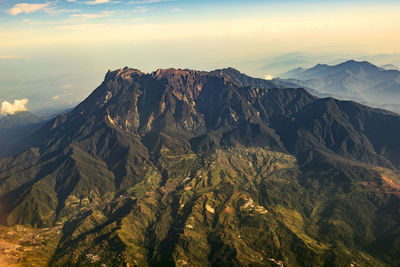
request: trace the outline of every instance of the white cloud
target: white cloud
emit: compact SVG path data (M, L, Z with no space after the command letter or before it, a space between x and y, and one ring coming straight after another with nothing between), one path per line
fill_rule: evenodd
M76 0L67 0L67 2L76 2Z
M176 9L172 9L171 12L181 12L184 10L180 8L174 8Z
M56 95L52 97L52 100L56 100L60 98L60 96L58 95Z
M111 1L109 0L94 0L92 1L87 1L84 3L91 5L101 4L105 3L109 3Z
M265 80L273 80L274 77L272 75L268 74L267 73L264 77Z
M14 103L12 104L6 101L3 101L1 107L1 114L9 114L11 115L17 113L15 112L27 111L26 104L30 101L26 98L19 100L14 100Z
M12 8L6 11L10 14L13 15L17 15L23 13L29 14L37 11L42 10L49 6L49 3L41 4L34 4L24 3L21 3L17 4Z

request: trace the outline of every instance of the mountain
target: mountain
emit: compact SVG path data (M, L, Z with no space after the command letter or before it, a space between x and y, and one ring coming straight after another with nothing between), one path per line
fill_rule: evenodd
M386 70L398 70L400 69L396 66L392 64L386 64L379 67Z
M0 118L0 129L6 129L15 128L31 124L35 124L41 121L41 118L36 116L31 113L27 111L22 111L11 115L9 114L2 118Z
M251 78L233 69L226 69L209 72L165 68L148 74L128 67L114 71L109 71L101 85L72 111L54 118L28 139L34 145L16 157L0 159L0 238L9 250L5 256L9 262L38 262L55 266L86 265L101 266L245 266L395 266L400 264L400 170L400 116L390 112L332 98L317 98L302 88L278 88L274 82Z
M377 55L362 56L356 57L356 60L359 61L368 61L373 63L374 64L379 66L388 64L388 62L396 66L400 65L400 55L398 54L375 54Z
M294 52L293 53L283 54L283 55L268 57L258 56L252 61L253 68L257 68L263 74L267 73L272 74L275 76L280 74L280 73L288 71L299 66L304 66L309 67L314 65L320 62L328 62L332 64L336 64L343 61L343 55L331 54L323 54L319 55L314 53ZM349 57L349 54L344 57Z
M340 64L332 66L324 64L318 64L309 69L298 68L282 74L281 77L287 79L291 82L314 89L321 94L328 94L340 98L353 100L369 104L377 107L386 108L396 112L400 112L400 107L397 100L400 98L400 71L395 69L387 70L376 66L366 61L361 62L350 60Z
M26 138L34 133L44 124L45 120L27 111L17 112L17 113L0 118L0 156L12 156L17 154L25 150L30 145Z
M209 75L223 78L228 81L233 83L237 86L242 87L255 87L271 89L276 88L283 88L294 87L299 86L295 83L289 82L283 79L276 78L271 80L267 80L258 78L254 78L242 73L236 69L229 67L231 68L219 69L210 72Z

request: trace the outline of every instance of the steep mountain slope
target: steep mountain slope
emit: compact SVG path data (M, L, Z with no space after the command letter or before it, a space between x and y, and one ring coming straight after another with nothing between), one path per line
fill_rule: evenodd
M400 72L395 69L387 70L376 66L366 61L360 62L351 60L340 64L332 66L323 64L319 64L309 69L298 68L282 74L281 77L290 79L289 81L314 89L321 93L327 93L337 97L373 104L379 107L388 108L396 112L400 112L397 99L400 99Z
M103 83L84 101L73 110L50 121L31 138L35 146L14 158L0 160L0 222L6 226L20 224L61 229L56 250L49 261L55 266L72 264L160 266L236 265L275 266L367 265L380 266L399 264L400 216L396 208L400 203L400 141L396 138L400 133L400 115L330 98L318 99L303 89L277 89L273 82L250 78L232 69L209 72L169 69L146 74L134 69L125 68L107 73Z

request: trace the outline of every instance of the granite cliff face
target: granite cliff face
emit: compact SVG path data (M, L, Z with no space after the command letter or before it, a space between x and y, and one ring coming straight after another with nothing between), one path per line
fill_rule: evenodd
M19 224L62 229L49 259L51 265L86 264L137 265L251 265L276 266L280 262L286 266L358 265L372 263L376 266L399 264L398 243L400 239L398 219L400 150L400 116L354 103L330 98L320 99L300 88L283 88L279 82L251 78L233 69L226 69L209 72L169 69L146 73L133 69L126 68L108 72L102 84L75 109L48 122L31 139L32 147L15 158L0 160L0 222L9 226Z

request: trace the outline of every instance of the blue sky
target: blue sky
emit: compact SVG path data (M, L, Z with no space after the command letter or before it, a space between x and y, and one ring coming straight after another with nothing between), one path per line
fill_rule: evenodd
M0 98L0 102L24 98L29 98L28 107L34 111L42 107L69 106L79 102L99 84L107 70L127 66L150 72L158 68L175 67L209 70L215 68L233 66L252 75L262 77L269 74L276 75L281 69L265 73L261 72L259 67L266 64L274 57L293 52L307 53L318 59L346 58L367 55L400 53L400 1L294 1L263 1L259 0L241 1L225 0L221 1L159 0L68 0L0 0ZM332 55L327 58L320 55Z
M312 0L304 1L288 0L284 1L260 0L241 1L225 0L221 1L161 0L39 0L32 1L9 0L0 0L0 37L3 41L0 46L3 51L1 57L10 57L6 51L18 50L24 55L24 48L58 45L72 45L76 47L93 42L100 46L112 43L128 43L144 41L156 41L169 39L180 40L196 39L205 40L225 39L234 40L246 39L259 44L258 49L243 47L240 54L265 53L262 49L275 52L310 49L314 50L329 47L333 50L350 50L352 46L358 45L360 49L372 52L397 52L397 40L392 36L398 32L398 13L400 9L400 3L395 1L318 1ZM297 47L290 47L287 42L295 38L299 39ZM303 38L307 38L310 42L306 45ZM227 42L220 42L223 47Z
M241 17L247 17L249 13L258 14L267 11L278 13L289 13L294 10L302 12L308 9L319 9L322 13L324 8L333 8L337 9L361 6L391 6L396 4L396 1L372 1L368 0L360 1L320 1L310 0L306 1L290 0L272 1L258 0L240 1L224 0L216 1L204 0L200 1L186 0L87 0L78 0L72 1L64 0L34 1L2 0L0 3L0 8L2 14L0 18L2 23L10 23L21 22L21 19L37 19L41 21L57 21L61 22L80 14L94 14L99 15L107 12L109 18L116 18L123 19L140 17L149 19L156 19L160 16L164 18L172 19L173 15L169 14L185 11L185 18L192 17L199 18L203 16L207 17L233 15ZM25 12L22 8L18 13L18 5L26 5ZM40 7L32 5L43 5Z

